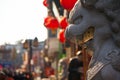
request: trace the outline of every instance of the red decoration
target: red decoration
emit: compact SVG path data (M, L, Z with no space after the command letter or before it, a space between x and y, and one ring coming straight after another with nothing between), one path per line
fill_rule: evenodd
M65 29L67 29L65 28L69 25L68 24L66 17L62 17L60 21L60 28Z
M53 29L53 30L58 28L59 27L59 23L57 19L51 16L49 16L45 18L44 21L44 26L45 24L46 28Z
M53 68L49 66L46 66L45 69L45 76L48 77L49 77L55 74L54 72L55 72Z
M48 5L47 0L44 0L43 3L44 6L47 7L48 7Z
M60 3L62 7L68 10L71 10L76 2L78 0L60 0Z
M60 31L59 36L59 41L62 43L64 43L66 39L65 40L65 35L64 34L65 30L61 30L63 31Z

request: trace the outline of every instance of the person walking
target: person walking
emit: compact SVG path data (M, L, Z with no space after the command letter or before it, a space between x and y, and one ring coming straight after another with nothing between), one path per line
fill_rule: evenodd
M68 66L69 58L65 57L66 58L62 58L60 61L61 73L61 79L59 80L67 80L68 74Z
M83 64L82 53L83 52L79 51L75 54L77 55L71 59L68 67L68 73L69 71L68 76L68 80L82 80L81 77L82 77L83 69Z

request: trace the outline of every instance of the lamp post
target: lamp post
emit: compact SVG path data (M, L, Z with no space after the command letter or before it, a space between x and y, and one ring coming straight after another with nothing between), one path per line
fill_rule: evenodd
M33 49L32 48L32 40L30 39L28 43L29 43L28 53L29 53L28 57L29 55L28 60L28 69L31 74L31 66L32 54Z
M38 40L36 36L34 39L35 40L30 39L26 39L24 43L23 44L23 48L28 50L28 72L31 73L32 63L31 65L32 57L33 48L31 47L35 46L33 47L38 47Z

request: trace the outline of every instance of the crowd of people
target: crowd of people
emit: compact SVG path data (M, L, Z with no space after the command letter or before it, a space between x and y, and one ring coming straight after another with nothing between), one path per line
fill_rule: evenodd
M66 58L66 57L61 60L60 61L60 66L58 67L61 67L61 75L58 76L61 76L59 80L83 80L83 62L82 53L83 52L79 51L75 54L77 55L73 57L70 58L72 59ZM34 73L33 75L32 71L30 74L30 72L14 71L6 68L2 68L0 71L0 80L37 80L36 76L41 78L40 80L43 78L49 78L50 80L51 76L55 76L56 74L55 70L52 66L51 63L52 65L52 63L48 61L49 62L46 62L44 69L40 74L39 72L39 75Z
M33 78L32 74L31 74L28 72L22 72L12 71L6 68L2 68L4 69L0 70L0 80L33 80Z
M43 70L40 71L42 72L30 71L26 71L28 70L23 71L22 69L15 69L15 70L7 68L8 67L2 67L0 70L0 80L41 80L43 78L49 78L53 75L55 75L54 71L55 72L54 68L52 68L51 63L52 62L47 62L46 61L45 66Z

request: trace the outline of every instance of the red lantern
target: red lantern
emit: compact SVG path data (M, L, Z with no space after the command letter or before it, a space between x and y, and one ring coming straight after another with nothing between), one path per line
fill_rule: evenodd
M48 5L47 0L44 0L43 3L44 6L47 7L48 7Z
M60 28L65 29L67 29L65 28L69 25L68 24L66 17L62 17L60 21Z
M65 9L70 10L72 9L77 0L60 0L60 2L61 6Z
M61 30L63 31L60 31L59 36L59 41L62 43L64 43L66 39L65 40L65 35L64 34L65 30Z
M44 23L45 27L46 27L53 30L58 28L59 27L59 23L57 19L51 16L49 16L44 19Z

